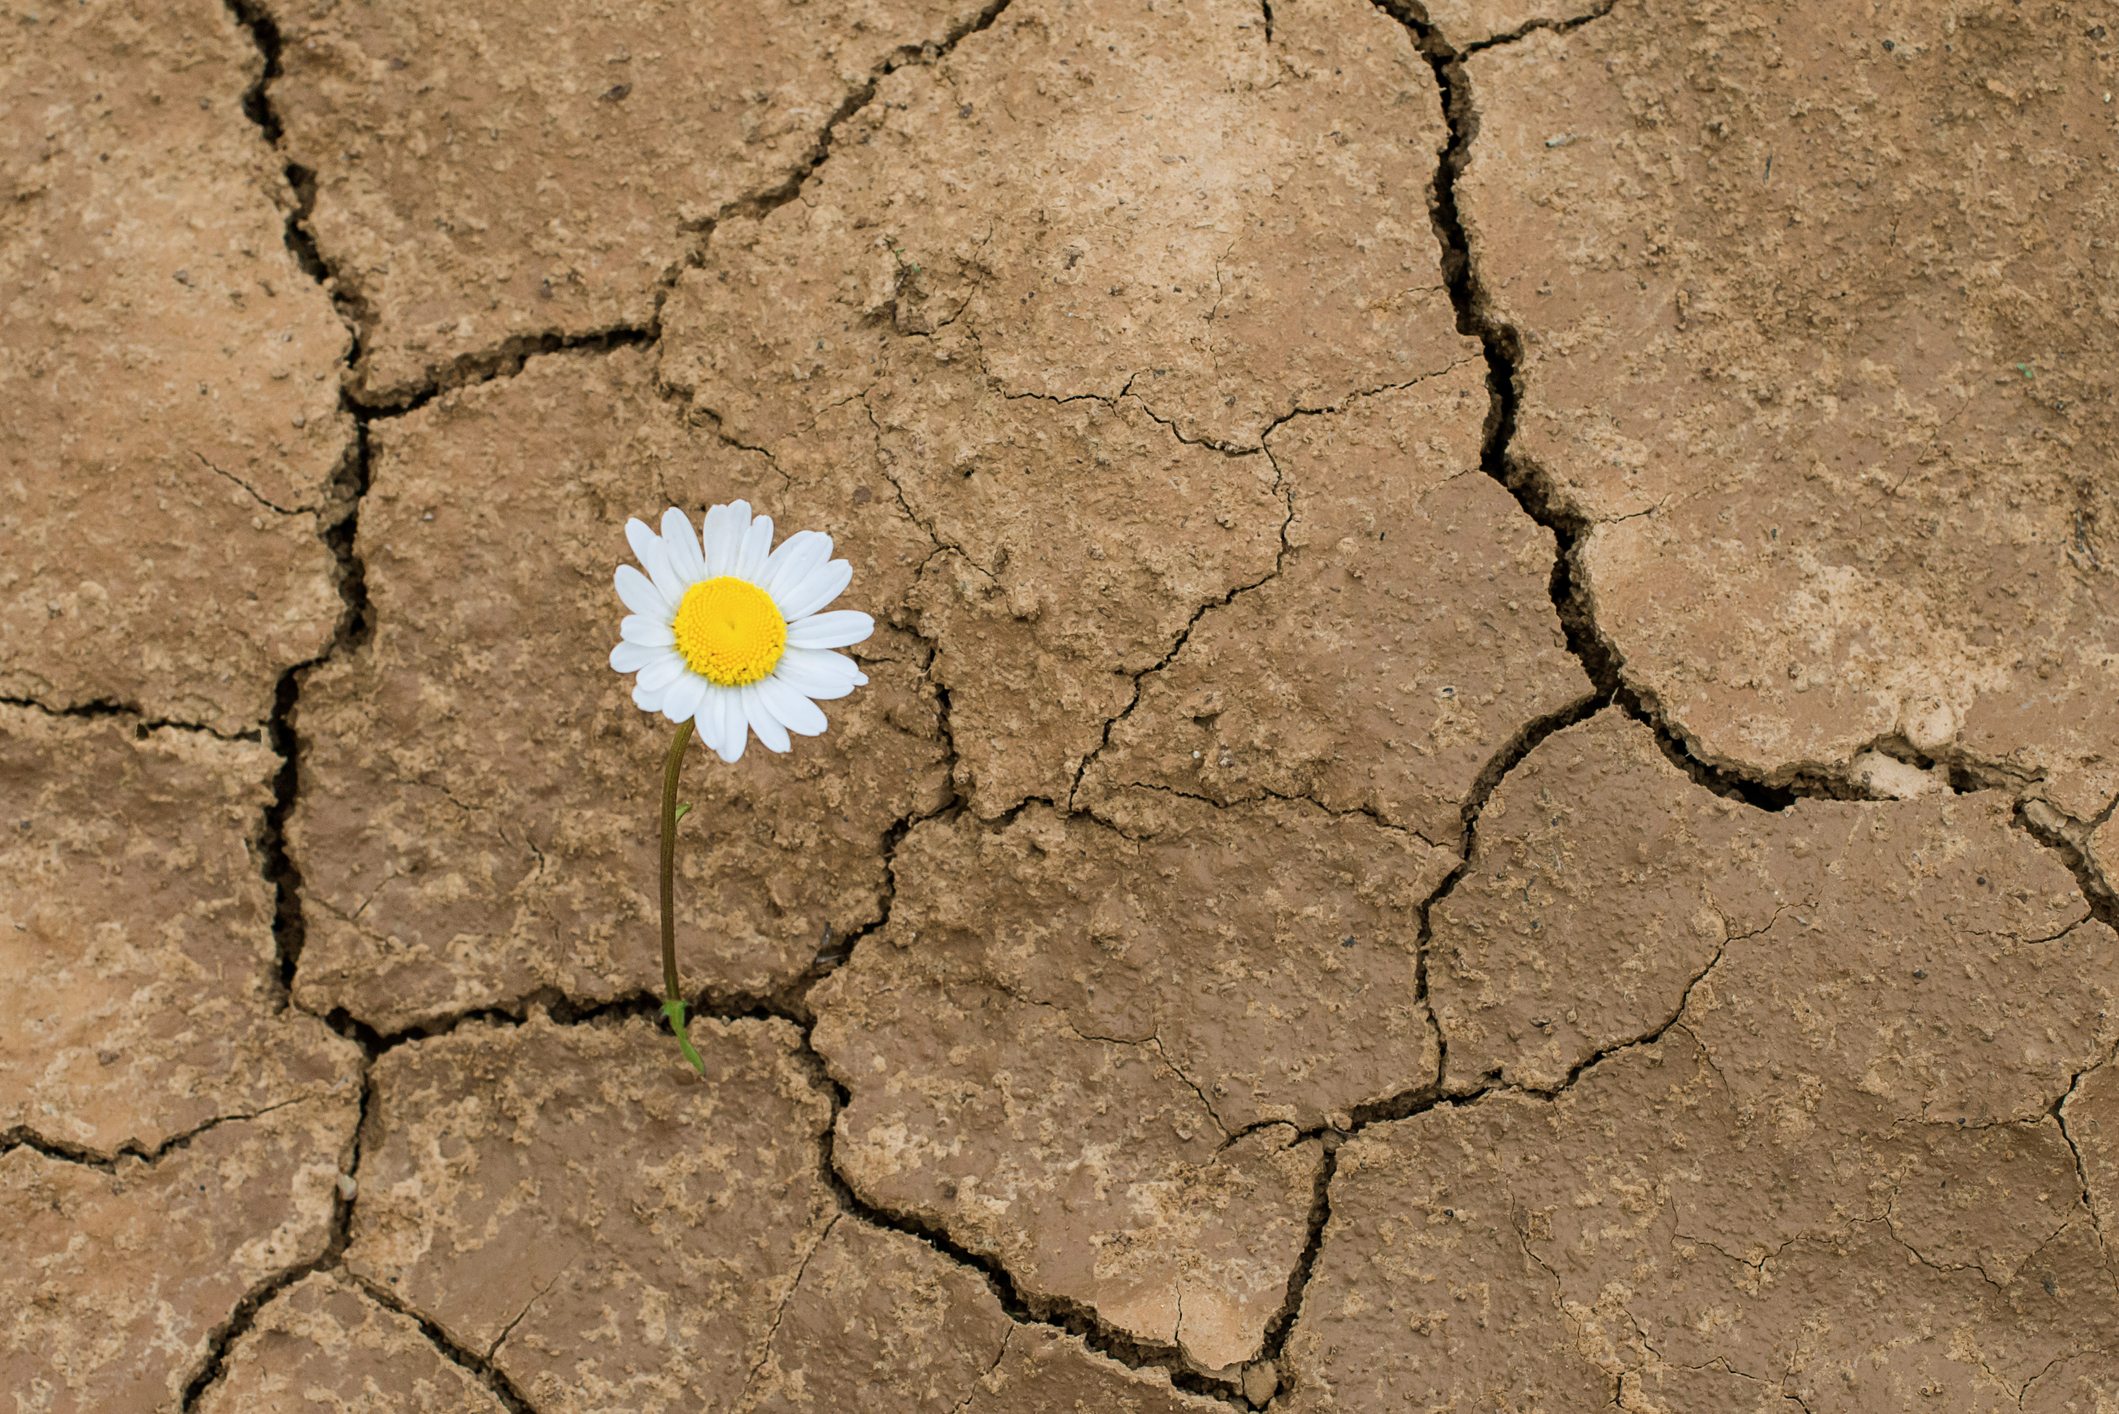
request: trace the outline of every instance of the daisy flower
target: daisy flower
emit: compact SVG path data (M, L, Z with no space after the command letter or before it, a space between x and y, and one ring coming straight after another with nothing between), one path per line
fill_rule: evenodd
M853 572L847 561L831 559L833 540L820 532L798 531L772 550L773 521L740 501L710 508L700 535L680 508L665 512L659 536L638 518L628 521L627 537L641 568L626 563L616 568L615 589L629 611L609 663L620 674L636 674L634 704L678 723L693 720L703 741L728 763L741 758L751 732L772 752L787 752L791 734L817 736L828 724L816 701L841 698L869 681L851 660L831 650L865 641L874 630L871 616L850 610L820 612L848 586Z

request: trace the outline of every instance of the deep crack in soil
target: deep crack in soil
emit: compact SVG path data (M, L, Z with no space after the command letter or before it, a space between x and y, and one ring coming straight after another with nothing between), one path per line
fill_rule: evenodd
M209 1333L206 1356L186 1384L178 1407L184 1411L193 1410L206 1391L225 1375L228 1354L235 1341L252 1328L259 1311L280 1293L312 1273L338 1269L351 1237L352 1206L358 1197L340 1184L332 1194L332 1212L323 1249L314 1257L287 1267L261 1281L243 1296L229 1316ZM361 1094L346 1175L358 1175L362 1133L372 1096L372 1078L365 1060L361 1077Z
M1603 700L1615 703L1653 730L1667 757L1706 789L1768 811L1783 810L1798 794L1830 794L1823 781L1786 788L1771 787L1698 759L1681 735L1623 679L1621 654L1598 628L1578 566L1577 547L1592 529L1588 520L1556 495L1550 477L1511 454L1521 396L1522 342L1519 330L1494 318L1482 275L1472 261L1456 198L1457 181L1470 160L1480 126L1471 81L1463 62L1471 53L1515 41L1536 30L1567 31L1600 18L1611 9L1610 2L1574 20L1532 22L1511 33L1455 50L1419 8L1393 0L1374 0L1378 8L1405 26L1432 70L1441 95L1450 138L1433 179L1430 214L1460 332L1479 339L1487 362L1490 404L1481 457L1481 470L1512 494L1526 515L1554 535L1558 547L1549 592L1569 647ZM1569 722L1553 724L1539 739ZM1526 742L1517 759L1537 743Z

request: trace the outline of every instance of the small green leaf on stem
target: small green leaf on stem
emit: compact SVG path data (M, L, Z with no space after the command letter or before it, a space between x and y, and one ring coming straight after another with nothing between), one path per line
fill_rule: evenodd
M685 1022L686 1005L681 999L672 997L665 1000L662 1010L670 1023L684 1057L704 1079L707 1075L703 1062L690 1040Z
M673 823L681 821L688 812L692 809L692 805L688 803L678 805L673 819Z

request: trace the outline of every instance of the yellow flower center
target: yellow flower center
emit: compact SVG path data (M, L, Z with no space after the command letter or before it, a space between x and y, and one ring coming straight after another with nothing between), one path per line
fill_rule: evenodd
M770 674L786 650L787 624L770 596L757 585L733 576L721 576L692 585L685 593L672 624L677 647L692 670L717 686L736 687L756 683Z

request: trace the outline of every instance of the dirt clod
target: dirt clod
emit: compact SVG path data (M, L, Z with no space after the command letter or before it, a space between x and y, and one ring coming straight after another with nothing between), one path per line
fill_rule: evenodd
M1630 1408L1760 1408L1792 1398L1811 1410L1887 1408L1894 1391L1924 1390L1936 1408L2008 1405L2053 1362L2114 1339L2114 1279L2051 1118L2026 1123L2019 1134L1922 1124L1897 1130L1804 1127L1723 1085L1717 1059L1684 1027L1603 1063L1555 1102L1504 1093L1375 1128L1340 1150L1332 1222L1288 1350L1307 1375L1291 1408L1397 1408L1400 1400L1604 1408L1616 1383ZM1950 1244L1951 1231L2003 1223L2024 1237L2011 1259L1984 1267ZM1958 1177L2011 1171L2011 1179L1956 1193ZM1988 1168L1995 1143L2020 1150L2021 1158ZM1854 1087L1832 1078L1823 1093L1844 1104ZM2109 1361L2084 1364L2087 1385ZM1905 1200L1934 1194L1914 1212Z
M1433 161L1447 138L1429 69L1404 29L1373 8L1346 0L1309 0L1276 16L1270 45L1256 4L1230 0L1160 12L1121 0L1015 0L988 29L933 66L894 73L836 137L834 155L796 205L718 228L701 270L685 275L671 299L665 376L720 414L743 440L772 445L810 409L868 385L867 354L878 340L957 329L975 339L982 364L1010 394L1114 399L1129 390L1185 440L1253 448L1276 417L1437 373L1475 350L1456 330L1425 208Z
M666 1064L673 1044L643 1019L612 1026L560 1027L538 1014L518 1028L474 1027L394 1050L378 1061L363 1140L362 1197L355 1210L346 1267L491 1361L542 1411L723 1399L760 1364L779 1312L835 1215L816 1161L816 1140L829 1121L830 1104L795 1055L796 1032L784 1022L694 1022L690 1031L710 1070L705 1080Z
M308 222L339 294L361 318L363 347L355 384L365 402L397 402L500 347L653 323L659 283L681 262L699 226L803 174L817 158L836 117L863 99L878 69L973 25L981 8L968 0L867 0L822 8L784 0L682 14L642 2L559 13L547 24L500 0L437 7L411 3L321 7L271 0L285 74L271 90L291 158L314 174L317 201Z
M5 19L0 55L0 423L0 695L60 708L110 703L228 733L256 729L270 714L280 673L321 653L341 613L332 554L317 536L338 513L332 482L351 445L352 421L338 412L337 374L349 340L325 296L284 246L284 217L294 198L241 104L262 60L219 0L98 0Z
M198 1407L205 1414L274 1414L302 1403L319 1404L347 1414L501 1414L505 1407L467 1370L443 1358L413 1319L386 1309L350 1282L320 1273L306 1277L270 1302L228 1355L226 1379L212 1387Z
M1112 728L1109 746L1085 773L1081 800L1095 810L1113 784L1146 784L1227 803L1278 796L1312 798L1333 811L1362 811L1446 847L1455 847L1476 781L1525 724L1588 694L1591 686L1567 648L1547 591L1554 544L1478 466L1486 403L1482 369L1471 363L1406 389L1356 399L1336 414L1298 417L1269 436L1267 450L1291 489L1292 512L1279 573L1254 591L1205 611L1170 664L1142 680L1138 705Z
M998 1365L1014 1326L983 1279L917 1239L844 1217L836 1220L803 1269L799 1282L780 1312L765 1357L750 1376L741 1407L756 1414L789 1414L821 1405L877 1412L901 1409L947 1414L962 1407L978 1382Z
M919 827L900 848L892 925L817 993L816 1047L851 1094L834 1152L858 1193L886 1210L920 1215L973 1251L994 1254L1036 1296L1083 1303L1141 1339L1180 1347L1205 1369L1252 1359L1302 1245L1319 1148L1296 1137L1326 1118L1433 1080L1436 1040L1416 993L1417 901L1449 871L1450 858L1408 835L1294 803L1221 809L1155 792L1130 791L1129 835L1034 806L997 832L969 818Z
M2014 828L1999 792L1885 803L1802 801L1776 815L1699 791L1666 763L1648 729L1611 711L1547 739L1490 802L1468 876L1434 911L1436 959L1429 981L1459 1090L1488 1077L1554 1090L1594 1056L1681 1019L1712 1052L1728 1084L1760 1103L1816 1112L1806 1088L1835 1076L1899 1119L1982 1123L2034 1120L2119 1038L2119 1007L2113 1006L2114 934L2089 913L2060 860ZM1966 1030L1979 1039L1977 1051L1946 1043Z
M1578 555L1598 627L1633 686L1703 758L1773 782L1846 773L1851 758L1883 738L2010 785L2037 777L2054 806L2087 820L2119 790L2119 555L2113 547L2119 335L2092 298L2119 276L2107 235L2119 217L2109 166L2110 93L2119 61L2073 11L1989 3L1822 5L1722 17L1659 0L1473 55L1467 66L1479 127L1457 195L1493 321L1519 333L1521 408L1510 454L1590 527Z
M0 1225L9 1259L0 1270L0 1298L9 1314L7 1337L0 1345L0 1382L54 1410L176 1410L192 1377L207 1365L215 1333L233 1321L243 1298L324 1255L331 1235L338 1173L350 1164L359 1096L350 1087L341 1094L297 1101L260 1115L215 1125L152 1161L127 1156L106 1170L21 1146L0 1153Z
M148 731L121 717L81 720L0 706L0 890L7 898L5 924L0 924L0 974L8 977L9 1001L0 1008L0 1133L26 1133L106 1161L125 1151L148 1156L202 1127L306 1099L358 1094L360 1057L317 1018L285 1010L272 929L274 899L252 849L277 762L268 747L167 728Z

